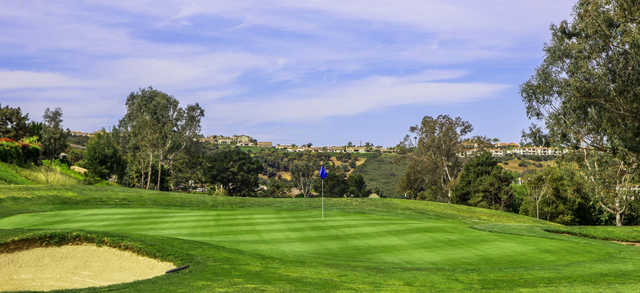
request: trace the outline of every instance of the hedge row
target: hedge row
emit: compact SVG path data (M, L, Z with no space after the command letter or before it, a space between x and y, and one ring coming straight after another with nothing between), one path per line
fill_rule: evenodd
M40 146L35 144L30 144L13 141L12 139L4 138L0 138L0 161L12 164L25 164L38 163L41 151Z

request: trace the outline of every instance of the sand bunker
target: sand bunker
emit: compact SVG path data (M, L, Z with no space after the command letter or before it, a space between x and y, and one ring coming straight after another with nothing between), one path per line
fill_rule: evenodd
M36 248L17 252L0 254L0 291L45 290L83 288L130 282L160 275L175 267L172 263L163 262L129 252L107 247L99 247L89 244L69 245L58 247L52 247Z

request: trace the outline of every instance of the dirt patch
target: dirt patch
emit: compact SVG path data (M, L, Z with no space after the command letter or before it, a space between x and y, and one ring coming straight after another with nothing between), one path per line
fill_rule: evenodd
M31 290L40 291L60 289L70 289L103 286L151 278L163 274L168 270L175 268L174 264L145 257L130 252L108 247L101 247L91 244L83 244L79 245L68 245L56 247L43 247L0 254L0 291L16 291Z
M575 237L587 238L592 239L608 241L614 243L625 245L640 247L640 242L635 242L621 241L613 240L601 239L590 237L585 237L585 236L568 233L559 232L550 230L546 230L544 231L560 235Z
M632 242L618 241L610 241L612 242L624 245L638 246L636 247L640 246L640 243L636 242Z
M276 176L280 176L282 179L289 180L289 181L292 180L292 176L290 172L287 172L281 171L279 172L278 172Z

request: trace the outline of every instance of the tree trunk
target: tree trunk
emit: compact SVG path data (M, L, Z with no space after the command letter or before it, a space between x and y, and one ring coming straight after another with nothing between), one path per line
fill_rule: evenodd
M622 213L618 212L616 214L616 226L623 226L623 222Z
M152 167L153 161L153 154L154 153L150 152L150 160L148 170L147 181L146 185L146 189L149 190L150 186L151 178Z
M622 214L624 210L620 207L620 200L619 195L618 195L615 200L615 206L616 222L616 226L623 226L622 220Z
M163 154L161 150L158 164L158 176L157 181L156 190L160 190L161 174L161 166L163 158Z
M539 201L540 200L536 199L536 218L539 219Z
M139 168L140 167L141 176L140 178L140 182L136 182L135 186L141 188L143 188L145 183L145 174L144 169L145 163L144 165L144 161L141 157Z

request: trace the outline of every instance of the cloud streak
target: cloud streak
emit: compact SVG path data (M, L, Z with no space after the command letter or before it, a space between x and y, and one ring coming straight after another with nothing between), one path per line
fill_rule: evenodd
M219 114L214 118L225 123L233 124L238 123L252 124L281 121L297 121L302 122L315 121L336 116L351 116L366 112L379 110L402 105L449 105L469 102L493 97L510 86L503 84L485 83L443 82L438 80L456 78L463 76L461 72L428 71L419 74L401 77L381 76L372 77L329 88L317 88L301 89L287 93L281 96L257 101L234 103L219 103L213 105Z

